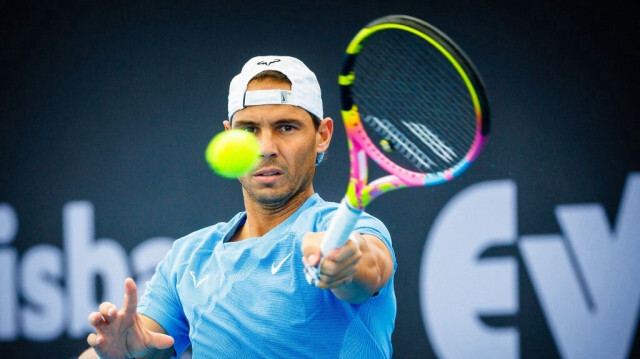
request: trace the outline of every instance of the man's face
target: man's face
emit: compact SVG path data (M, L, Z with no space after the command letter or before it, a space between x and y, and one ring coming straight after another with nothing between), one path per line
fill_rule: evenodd
M260 105L249 106L235 113L232 122L232 128L238 128L254 133L260 142L262 159L260 165L251 173L239 179L246 193L255 201L262 205L269 207L277 207L285 204L291 198L306 191L312 194L313 190L311 185L315 170L315 160L317 153L317 144L319 137L310 114L306 111L298 107L290 105ZM290 90L291 85L268 79L250 82L247 91L257 90L278 89Z

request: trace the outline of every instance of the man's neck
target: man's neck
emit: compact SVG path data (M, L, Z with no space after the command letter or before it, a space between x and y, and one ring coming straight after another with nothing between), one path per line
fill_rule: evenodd
M257 202L244 192L244 199L247 219L243 226L233 236L230 241L238 241L249 238L262 236L283 222L303 205L308 198L315 193L311 186L308 189L293 196L284 203L280 205L267 206Z

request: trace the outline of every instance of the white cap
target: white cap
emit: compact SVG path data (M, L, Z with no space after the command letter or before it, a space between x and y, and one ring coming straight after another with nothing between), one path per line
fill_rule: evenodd
M286 56L259 56L251 59L243 66L241 73L234 77L230 84L228 102L228 117L230 121L236 112L250 105L281 104L289 104L303 108L321 120L323 119L323 109L320 86L313 72L301 61L295 58ZM262 72L268 70L277 71L285 75L291 82L291 90L267 90L247 91L247 86L253 77Z

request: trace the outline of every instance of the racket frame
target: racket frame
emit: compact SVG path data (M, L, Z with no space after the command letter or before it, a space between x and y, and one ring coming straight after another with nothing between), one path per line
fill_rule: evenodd
M351 167L347 191L334 216L321 246L321 251L324 257L332 250L344 245L364 208L374 199L387 192L405 187L433 185L449 181L463 173L475 159L486 142L489 131L489 109L483 82L473 64L466 55L454 42L438 29L419 19L404 15L390 15L373 21L358 32L347 47L338 81L340 88L342 107L341 113L345 127ZM398 165L392 161L377 148L368 135L362 124L358 108L351 97L350 87L358 76L352 70L358 55L369 37L377 32L390 29L403 30L420 37L437 49L451 64L460 76L469 92L475 113L476 127L474 138L470 148L462 159L452 167L442 171L430 173L422 173L409 170ZM368 183L368 157L390 174Z

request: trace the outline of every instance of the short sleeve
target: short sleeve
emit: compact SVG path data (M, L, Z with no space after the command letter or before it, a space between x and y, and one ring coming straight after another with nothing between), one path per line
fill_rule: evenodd
M385 225L378 219L372 216L365 212L361 216L358 221L354 229L357 233L372 235L380 239L386 246L390 252L394 268L394 272L397 268L396 259L392 244L391 237L389 232Z
M158 323L170 336L174 338L174 348L178 355L184 351L190 344L189 335L189 326L182 307L176 288L176 277L171 255L175 248L175 246L158 265L154 274L151 279L147 283L145 292L139 302L137 309L139 313L152 319Z

